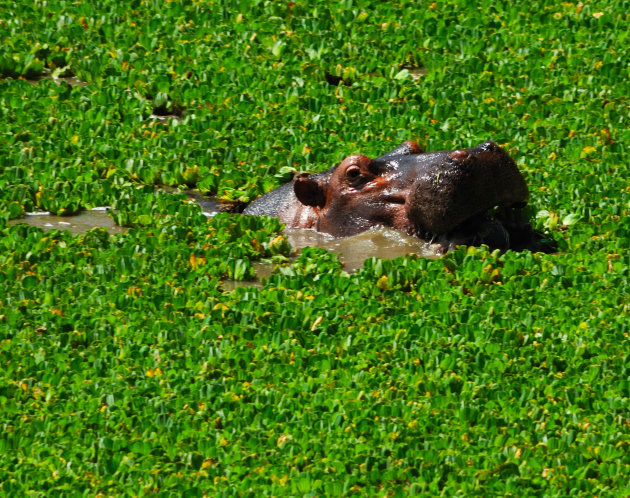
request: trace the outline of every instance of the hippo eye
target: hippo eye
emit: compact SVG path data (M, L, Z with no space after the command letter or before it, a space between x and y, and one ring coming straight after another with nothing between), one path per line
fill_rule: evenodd
M346 176L352 180L356 179L361 175L361 171L359 167L353 166L355 167L351 167L346 170Z

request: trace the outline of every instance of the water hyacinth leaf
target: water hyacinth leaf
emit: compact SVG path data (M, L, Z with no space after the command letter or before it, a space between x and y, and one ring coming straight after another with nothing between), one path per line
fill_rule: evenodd
M22 217L25 213L25 211L24 206L19 203L15 201L11 201L7 206L7 210L9 218L17 218Z
M164 92L158 92L154 98L153 100L153 104L155 108L161 108L166 106L169 100L168 95Z
M569 226L573 225L579 221L580 217L577 213L571 213L563 217L562 221L562 225Z
M21 284L24 289L31 290L37 287L39 281L37 277L33 275L27 275L22 279Z
M397 80L403 80L409 77L410 73L408 69L402 69L394 75L394 79Z

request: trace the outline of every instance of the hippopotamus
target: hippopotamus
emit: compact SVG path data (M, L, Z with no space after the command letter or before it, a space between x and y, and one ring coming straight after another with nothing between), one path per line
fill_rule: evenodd
M407 141L387 153L374 159L358 154L347 157L337 166L317 174L300 174L290 182L262 196L247 207L243 214L278 217L287 227L313 229L339 237L354 235L378 225L390 227L442 245L445 250L459 244L486 244L494 248L507 249L512 246L511 236L515 232L513 220L519 218L510 214L525 206L528 200L528 187L515 162L505 150L492 141L487 141L472 148L425 153L419 145L412 141Z

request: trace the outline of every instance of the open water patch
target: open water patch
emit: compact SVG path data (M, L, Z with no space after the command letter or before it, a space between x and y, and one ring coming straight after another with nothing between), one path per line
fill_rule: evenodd
M112 218L108 215L109 208L105 207L100 207L80 212L79 214L71 216L59 216L46 212L40 212L26 213L25 217L9 221L10 224L25 223L32 226L38 227L45 231L54 229L63 230L68 230L75 234L82 234L95 227L102 227L111 234L117 234L125 232L127 228L116 224Z
M202 209L202 213L207 217L212 217L218 213L224 210L220 202L213 196L209 196L201 193L200 191L192 190L186 190L180 191L185 195L196 202L200 205Z

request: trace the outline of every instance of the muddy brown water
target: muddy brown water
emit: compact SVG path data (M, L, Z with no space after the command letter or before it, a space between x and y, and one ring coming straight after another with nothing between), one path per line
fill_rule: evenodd
M107 208L98 208L85 211L73 216L57 216L45 212L29 213L23 218L10 221L10 224L25 223L46 230L56 229L63 230L68 230L75 234L82 234L95 227L102 227L112 234L122 233L126 231L126 228L117 225L107 213Z
M427 242L394 229L379 226L353 236L338 238L312 230L286 229L284 232L293 248L298 249L306 247L321 247L338 254L340 259L344 263L346 271L355 271L363 266L365 260L372 257L390 259L411 254L415 254L422 257L435 258L440 255L435 245L431 245Z
M352 237L338 238L317 231L289 228L285 229L284 233L294 250L299 250L305 247L320 247L337 254L343 263L346 271L351 272L361 268L365 260L372 257L388 259L413 254L428 258L437 258L440 254L436 247L422 240L405 234L396 230L384 227L377 227ZM93 227L102 227L112 234L124 233L127 228L116 225L107 212L108 208L98 208L81 212L74 216L55 216L48 213L28 213L25 217L10 221L11 224L24 223L46 230L55 229L68 230L76 234L84 233ZM217 200L194 191L187 191L184 193L201 205L204 214L209 218L220 212L220 206ZM254 267L258 279L270 275L273 269L274 264L255 262ZM238 282L225 281L223 287L226 291L244 285L256 285L259 281Z

